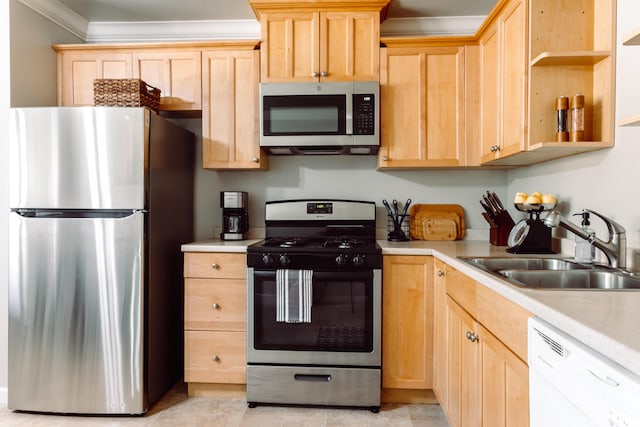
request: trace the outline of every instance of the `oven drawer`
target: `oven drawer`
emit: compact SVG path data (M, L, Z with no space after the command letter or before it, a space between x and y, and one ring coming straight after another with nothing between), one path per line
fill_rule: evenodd
M246 279L247 262L247 258L246 254L240 253L228 253L188 252L184 254L184 277L207 278L229 278Z
M185 382L212 383L223 383L242 384L246 383L246 334L242 332L210 331L185 331L185 369L184 378Z
M322 405L357 406L369 406L376 407L380 405L381 374L379 369L357 368L309 367L248 365L247 370L247 401L257 403L276 403Z
M215 279L185 278L185 309L184 313L185 323L185 329L235 331L246 331L246 279Z

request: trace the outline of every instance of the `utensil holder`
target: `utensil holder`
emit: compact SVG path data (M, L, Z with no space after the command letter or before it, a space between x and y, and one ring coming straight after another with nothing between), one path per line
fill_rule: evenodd
M410 240L408 236L409 234L410 221L409 218L410 215L406 214L404 215L400 214L396 217L388 216L388 241L406 241Z

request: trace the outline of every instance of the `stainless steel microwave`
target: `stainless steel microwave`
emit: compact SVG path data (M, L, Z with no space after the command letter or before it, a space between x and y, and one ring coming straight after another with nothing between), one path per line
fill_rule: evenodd
M374 81L361 82L261 83L260 88L260 147L273 155L301 154L377 154L379 147L379 83Z

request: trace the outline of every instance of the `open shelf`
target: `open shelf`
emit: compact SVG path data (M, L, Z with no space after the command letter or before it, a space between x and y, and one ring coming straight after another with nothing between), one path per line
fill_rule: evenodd
M625 118L619 119L617 124L619 127L623 126L627 126L631 127L636 126L640 126L640 114L635 114L637 115L630 116Z
M530 66L572 66L593 65L611 56L611 51L579 51L557 52L543 52L531 61Z
M639 28L634 31L624 36L622 44L626 46L631 46L640 45L640 28Z

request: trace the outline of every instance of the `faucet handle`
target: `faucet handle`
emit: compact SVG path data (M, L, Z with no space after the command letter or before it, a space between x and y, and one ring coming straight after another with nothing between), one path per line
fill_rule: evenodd
M626 232L625 228L621 225L615 221L600 214L599 213L589 209L585 209L585 211L589 212L597 216L604 221L607 226L609 232L610 238L614 235L619 234L625 234Z

